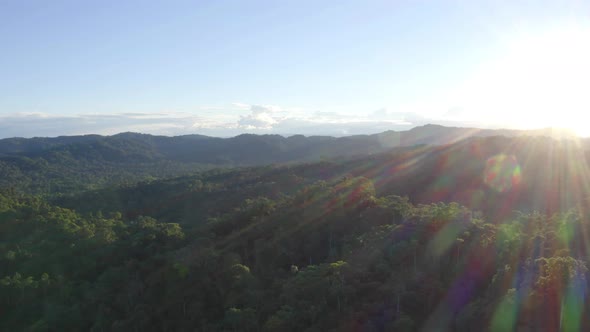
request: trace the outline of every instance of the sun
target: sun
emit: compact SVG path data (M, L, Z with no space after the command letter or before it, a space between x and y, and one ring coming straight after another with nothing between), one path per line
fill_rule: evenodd
M590 136L590 70L590 28L571 25L540 31L516 34L508 38L496 57L485 63L465 82L460 91L460 97L482 120L524 128L557 127L570 129L583 136Z

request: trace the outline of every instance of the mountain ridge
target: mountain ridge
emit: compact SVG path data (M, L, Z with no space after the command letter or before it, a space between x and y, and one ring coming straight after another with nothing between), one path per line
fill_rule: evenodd
M53 138L16 138L0 140L0 187L20 187L31 193L57 193L93 189L101 186L188 174L214 168L238 167L296 163L374 155L398 148L420 145L436 146L455 143L468 138L498 136L512 137L523 136L547 136L558 139L566 138L571 139L576 138L570 132L567 136L562 130L548 129L531 131L509 130L496 130L446 127L438 125L426 125L404 132L388 131L377 134L339 137L292 135L294 136L244 134L229 138L219 138L200 135L187 135L170 137L128 132L107 136L94 135L64 136Z
M171 136L156 135L136 132L123 132L112 135L101 135L95 134L49 137L34 137L30 138L16 137L0 139L0 155L24 153L50 149L59 146L77 143L90 143L102 140L112 140L117 139L140 140L155 142L175 141L184 143L188 141L193 142L232 142L249 139L256 137L290 141L306 139L311 142L326 141L342 141L358 139L393 139L396 146L408 146L422 144L437 145L451 143L469 137L505 136L509 137L516 136L548 136L554 138L574 138L578 136L571 130L558 128L522 129L493 129L462 127L453 127L434 124L427 124L402 131L389 130L380 133L344 136L313 135L307 136L299 134L290 135L270 134L257 134L245 133L235 136L226 138L194 134ZM400 142L395 142L397 138Z

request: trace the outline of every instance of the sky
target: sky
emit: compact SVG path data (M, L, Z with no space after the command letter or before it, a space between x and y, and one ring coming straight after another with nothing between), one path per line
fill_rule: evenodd
M200 134L227 137L243 133L274 134L335 135L369 134L390 130L405 130L428 123L457 126L496 128L518 128L565 127L590 136L590 93L590 9L590 1L285 1L134 1L55 1L0 0L0 138L89 134L113 134L130 131L166 135Z

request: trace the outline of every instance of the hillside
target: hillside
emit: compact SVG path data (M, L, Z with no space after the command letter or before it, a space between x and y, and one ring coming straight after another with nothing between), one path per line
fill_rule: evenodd
M489 137L468 139L449 145L407 147L369 156L291 165L275 165L230 169L215 169L193 175L60 196L51 202L9 191L0 192L0 296L1 301L0 331L74 331L85 330L132 331L433 331L587 330L590 326L587 239L590 234L590 173L581 142L540 137Z
M0 332L590 332L590 1L112 1L0 1L0 212Z
M420 145L440 145L452 143L471 137L503 136L507 137L526 136L543 136L555 138L571 138L576 136L570 131L555 129L525 130L485 129L448 127L437 125L424 125L405 131L388 131L378 134L340 137L295 135L288 137L277 135L260 135L244 134L230 138L220 138L197 135L176 136L172 137L133 133L123 133L111 136L90 135L78 136L64 136L52 138L37 137L33 138L14 138L0 139L0 156L9 156L20 155L30 157L45 157L56 151L70 151L75 158L90 157L100 159L115 159L120 160L133 157L152 159L162 158L181 161L183 160L204 163L223 163L231 161L237 164L261 164L269 161L294 160L298 158L315 158L325 153L329 156L377 152L394 147ZM256 149L271 148L267 156L254 152L255 157L263 159L246 158ZM263 144L256 147L249 144ZM279 154L272 156L270 152Z
M368 178L373 184L377 194L381 196L393 195L408 196L413 203L457 202L493 217L508 215L515 210L530 212L540 211L549 215L576 207L586 201L585 197L590 195L580 184L580 180L590 173L587 159L588 151L579 141L560 141L542 137L489 137L467 139L457 143L440 146L418 146L392 149L388 152L360 157L341 158L337 160L289 165L242 168L233 170L213 170L195 175L169 180L147 182L121 188L113 187L77 195L66 195L56 201L61 205L81 211L89 211L98 208L105 212L120 211L131 216L146 214L169 221L184 223L193 223L196 215L203 214L203 219L227 209L220 201L228 202L261 195L277 198L284 194L290 194L304 186L319 181L335 181L348 176ZM192 217L188 219L184 217L183 213L190 213Z
M171 137L126 133L110 136L93 135L49 138L16 138L0 140L0 187L13 187L23 192L39 194L50 194L78 192L88 189L95 189L114 184L133 183L144 180L184 175L212 168L308 162L337 158L378 154L399 147L410 147L416 145L441 145L453 143L471 137L503 136L507 137L526 136L570 137L568 133L557 130L518 131L514 130L485 130L427 125L402 132L387 131L379 134L343 137L303 136L254 135L246 134L227 139L195 135Z

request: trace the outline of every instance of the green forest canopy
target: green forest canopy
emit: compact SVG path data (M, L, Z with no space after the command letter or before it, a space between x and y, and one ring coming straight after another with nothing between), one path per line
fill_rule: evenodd
M560 330L577 331L589 329L590 308L586 306L589 222L590 214L584 185L587 168L581 147L543 140L494 138L468 141L440 148L422 147L365 158L284 166L270 166L208 171L194 175L43 198L6 187L0 195L0 331L169 331L408 331L440 329L454 331ZM458 192L472 193L462 203Z

